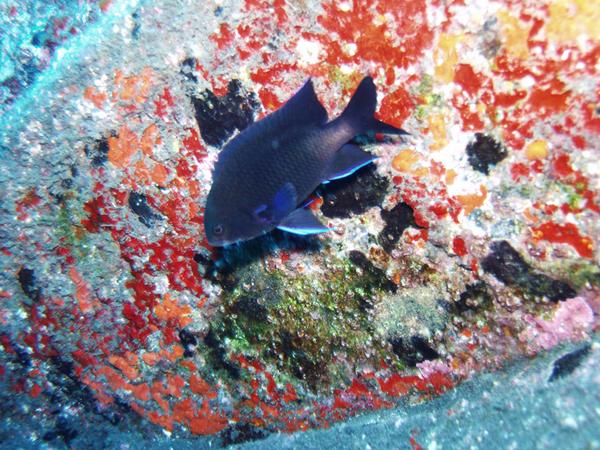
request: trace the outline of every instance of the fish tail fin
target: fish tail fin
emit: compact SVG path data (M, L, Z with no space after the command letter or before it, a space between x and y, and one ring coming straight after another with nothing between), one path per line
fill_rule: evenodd
M374 116L377 104L377 97L376 88L371 77L367 76L361 82L349 102L347 106L340 116L340 120L348 124L355 130L355 134L372 133L379 133L401 135L408 135L409 133L401 129L377 120Z

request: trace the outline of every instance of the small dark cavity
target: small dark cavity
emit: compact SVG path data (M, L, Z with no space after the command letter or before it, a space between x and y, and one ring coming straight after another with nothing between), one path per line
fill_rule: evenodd
M179 339L182 345L185 346L194 346L198 343L196 338L192 333L185 329L181 329L178 334Z
M364 276L369 277L373 282L374 287L393 293L397 292L397 285L388 279L384 271L373 264L367 257L367 256L359 251L354 250L349 253L349 258L351 262L362 269Z
M18 277L19 283L23 291L32 301L37 302L40 300L41 294L41 289L37 286L37 282L35 274L33 270L22 266L18 273Z
M100 407L91 389L80 381L75 372L73 362L58 356L48 358L49 365L47 375L49 383L48 387L45 393L49 399L49 403L53 408L51 412L54 415L58 415L66 409L70 409L75 405L79 408L83 408L82 414L86 414L89 417L98 416L114 425L118 423L131 413L131 408L127 402L122 401L117 397L110 408L104 407ZM61 436L55 428L48 437L54 439ZM75 430L78 426L71 424Z
M600 106L598 106L595 111L597 115L600 115Z
M74 166L70 166L69 169L69 177L61 180L60 185L64 191L72 188L74 183L74 179L77 177L78 173L78 169Z
M31 40L31 44L36 47L42 47L46 39L46 33L42 31L41 31L34 33Z
M585 345L573 351L562 356L553 362L553 369L548 381L551 382L563 377L569 375L577 369L589 354L591 349L591 344L587 343Z
M109 147L108 142L108 138L105 137L99 140L98 140L92 144L87 144L85 147L85 153L87 157L91 159L92 166L99 167L103 165L107 162L108 158Z
M264 305L260 303L259 298L251 295L241 295L232 306L231 311L235 314L241 315L251 320L258 322L266 322L268 318L268 309Z
M207 89L197 97L192 97L192 103L195 109L195 115L203 140L208 144L214 146L220 146L238 130L242 130L248 127L253 121L255 112L260 108L260 102L255 94L244 90L239 80L229 81L227 94L221 97L216 96L213 92Z
M12 104L17 96L18 96L23 88L24 87L16 76L12 76L4 80L0 85L1 86L7 88L11 94L7 98L3 98L2 101L5 104Z
M389 184L389 180L385 177L378 175L374 164L371 164L359 170L351 176L332 181L322 187L321 191L323 195L323 204L320 209L326 217L335 218L349 217L353 214L361 214L372 207L381 205L384 199Z
M269 434L265 429L259 428L247 422L240 423L237 423L226 428L220 435L222 439L222 447L226 447L235 444L240 444L251 441L260 440L266 438Z
M132 14L132 19L134 26L133 26L131 34L132 38L137 40L139 37L141 26L140 16L138 11L137 11Z
M178 334L179 339L181 343L184 348L184 357L188 358L193 356L195 347L197 343L196 337L192 333L185 329L181 329Z
M223 258L214 259L201 253L196 253L194 256L194 260L200 267L200 273L203 278L220 285L227 291L231 291L235 288L236 284L235 272L232 266L223 263ZM216 251L222 253L221 248Z
M0 336L5 338L9 341L10 346L14 352L14 361L18 364L24 368L27 368L31 366L32 362L31 358L26 350L21 347L12 341L8 335L4 334L0 334Z
M493 299L493 295L487 284L481 281L477 281L477 282L467 285L465 291L460 294L459 299L452 304L456 312L460 314L470 311L477 311L487 307L490 305Z
M224 369L232 378L236 380L240 378L240 367L232 362L227 358L226 351L219 338L211 327L204 339L204 343L210 350L210 355L212 358L214 367Z
M152 208L147 204L147 198L144 194L140 194L132 191L130 192L128 202L131 209L138 217L139 221L143 224L148 227L152 227L156 221L162 220L162 216L154 212Z
M397 357L406 364L411 367L414 367L418 363L428 360L438 359L440 356L438 352L421 336L415 335L410 338L410 340L398 337L392 338L389 341L392 347L392 350Z
M419 228L415 221L413 209L407 204L403 202L399 203L390 210L381 210L381 216L386 224L384 228L380 233L377 240L387 253L390 253L402 235L405 229L412 227Z
M219 6L220 7L215 8L214 13L216 17L220 17L223 11L223 8Z
M34 82L38 75L41 71L41 69L36 63L35 59L27 52L24 57L24 62L18 70L20 76L25 79L25 84L30 86ZM52 52L52 48L55 44L51 41L47 41L46 45Z
M508 286L521 288L525 293L535 296L541 296L546 297L552 301L559 301L574 297L577 293L568 283L558 280L553 279L543 274L536 272L507 241L495 241L490 246L491 251L481 262L481 266L485 272L491 273L500 281Z
M476 170L487 175L489 174L489 167L497 164L508 156L508 153L505 147L490 136L480 133L475 133L475 140L469 143L466 148L469 164Z
M183 59L181 66L180 73L186 78L193 83L197 83L198 80L195 74L196 66L197 62L195 58L190 58Z
M298 379L307 382L310 387L315 388L319 385L319 381L323 379L324 373L321 366L311 359L302 347L302 343L299 338L294 338L289 332L285 331L280 337L281 347L281 352L288 360L291 373Z
M53 440L57 438L62 438L66 445L68 446L71 441L77 437L78 431L74 428L73 424L70 423L68 419L62 416L59 416L56 421L54 429L44 434L43 440L48 442Z

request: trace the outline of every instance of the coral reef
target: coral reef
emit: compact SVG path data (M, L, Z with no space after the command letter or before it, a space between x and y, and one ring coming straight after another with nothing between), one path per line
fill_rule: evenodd
M329 1L227 0L219 3L128 0L94 2L83 25L77 23L79 3L60 15L53 8L27 44L11 44L11 67L2 59L0 135L2 201L0 211L0 375L2 395L17 419L31 411L40 427L32 436L78 448L94 437L99 449L116 443L95 434L98 423L108 422L145 435L167 433L175 439L206 434L208 445L237 444L279 431L291 432L324 427L368 411L391 408L403 402L427 402L479 372L499 368L515 358L535 355L568 340L587 340L600 327L599 178L600 93L598 11L583 2L475 2L424 0ZM319 236L297 237L278 231L225 249L210 248L203 233L204 203L211 184L212 168L223 143L246 125L277 109L311 76L320 100L333 118L346 105L354 88L366 73L374 76L379 95L378 118L412 132L410 137L358 136L355 141L378 157L374 165L317 189L309 206L333 231ZM0 6L2 20L28 21L31 11L12 0ZM574 369L586 351L555 363L556 379ZM32 60L21 57L30 46L47 48Z

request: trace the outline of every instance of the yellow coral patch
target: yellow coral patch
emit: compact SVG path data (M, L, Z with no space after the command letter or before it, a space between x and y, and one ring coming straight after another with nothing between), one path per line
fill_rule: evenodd
M429 123L429 128L432 134L433 138L433 142L430 147L430 150L434 151L439 150L445 147L448 143L447 137L445 117L441 114L431 114L428 119Z
M549 39L557 42L572 41L576 40L581 36L586 36L596 41L600 41L600 28L598 25L600 22L600 0L554 0L549 7L549 14L550 18L546 26L546 32Z
M542 140L537 140L530 143L525 149L526 157L530 160L545 159L548 155L548 145L546 141Z
M453 81L455 68L458 61L458 50L457 45L465 40L465 36L461 34L457 35L441 34L436 48L434 54L434 60L436 65L435 70L435 78L442 83L449 83Z
M501 33L503 37L503 43L510 54L517 58L524 59L529 58L529 50L527 41L530 32L531 26L523 23L517 18L505 11L500 11L498 14L498 18L501 25Z
M396 170L400 172L412 172L412 167L419 159L418 153L409 149L405 149L400 151L392 161L392 167Z

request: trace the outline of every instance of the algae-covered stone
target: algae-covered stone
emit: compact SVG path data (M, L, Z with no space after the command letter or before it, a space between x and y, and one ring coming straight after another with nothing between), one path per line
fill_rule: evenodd
M269 269L260 262L254 262L234 271L235 285L223 293L223 313L211 323L211 343L220 366L226 367L227 354L241 353L251 358L256 358L278 368L280 381L296 380L312 390L328 389L329 385L352 380L353 367L365 365L375 366L383 358L389 359L391 353L384 339L379 339L375 331L372 310L392 284L381 271L366 265L366 257L362 253L358 266L356 253L349 260L315 254L312 261L322 267L328 267L327 271L307 274L294 274L277 269Z
M401 338L409 340L415 335L430 338L444 329L449 319L449 314L442 305L445 289L439 283L400 290L398 294L387 297L376 306L374 316L376 332L387 339Z

